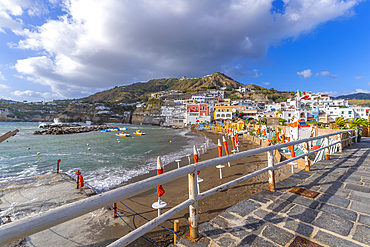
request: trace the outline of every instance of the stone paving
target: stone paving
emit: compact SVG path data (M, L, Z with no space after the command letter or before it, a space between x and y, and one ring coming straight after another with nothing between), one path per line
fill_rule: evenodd
M301 171L276 184L277 192L263 191L231 207L210 221L200 224L199 228L202 238L195 244L184 238L179 240L177 246L220 246L225 247L238 246L254 246L258 247L265 246L332 246L341 247L370 246L370 138L362 138L362 142L345 148L343 153L332 154L331 160L323 160L311 166L311 172ZM313 199L289 192L295 186L320 193Z

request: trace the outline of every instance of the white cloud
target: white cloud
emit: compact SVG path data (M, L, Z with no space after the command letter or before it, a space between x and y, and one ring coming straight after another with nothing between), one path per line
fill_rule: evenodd
M308 78L312 76L313 74L311 70L312 69L306 69L308 70L304 70L300 72L297 72L297 74L304 77L304 78Z
M42 25L27 29L19 30L20 22L10 15L9 18L19 26L11 28L22 39L16 44L17 48L34 50L39 55L19 60L15 67L17 71L37 83L50 86L53 93L67 97L74 97L82 91L91 91L153 78L186 76L191 77L200 76L227 68L233 67L245 76L258 77L262 74L252 70L239 70L245 62L261 59L266 55L269 47L291 37L296 38L311 31L321 24L340 16L351 15L354 7L360 0L340 1L336 0L316 1L297 0L293 1L284 1L284 10L280 12L271 11L273 0L209 0L199 1L179 0L175 1L163 0L130 1L126 0L66 0L61 3L66 14L56 19L49 19ZM19 17L26 10L29 15L46 13L45 4L35 10L25 3L33 1L17 0L19 8L13 11ZM304 78L313 76L306 72ZM11 13L8 6L5 11ZM5 26L0 22L0 28ZM55 0L50 2L56 4Z
M355 78L354 76L355 80L359 80L364 78L364 76L355 76Z
M266 86L270 85L270 82L262 82L262 84Z
M343 93L340 93L336 91L325 91L323 92L317 92L317 94L328 94L330 96L335 97L341 95L343 95Z
M50 93L48 92L35 92L31 90L28 90L24 91L17 91L11 92L11 95L13 95L17 97L26 98L34 98L38 99L41 98L48 99L52 99L57 97L60 95Z
M0 80L4 80L5 81L6 80L4 76L0 70Z
M0 84L0 90L3 91L8 91L12 88L8 86L3 84Z
M332 74L328 71L323 71L319 73L321 74L321 75L330 77L331 78L335 80L336 80L337 76L338 75Z
M365 89L356 89L355 92L352 93L370 93L370 91Z

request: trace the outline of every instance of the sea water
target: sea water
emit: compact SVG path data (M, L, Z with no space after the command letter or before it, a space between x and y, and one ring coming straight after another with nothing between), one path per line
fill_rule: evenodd
M118 137L116 131L108 132L95 131L83 133L63 135L34 135L33 130L39 130L39 123L0 123L0 135L19 128L19 133L0 144L0 183L15 181L21 179L55 172L57 160L61 158L60 169L73 177L78 168L87 183L99 192L107 190L123 184L134 177L156 169L156 160L160 155L163 166L181 158L188 154L192 154L192 149L194 145L198 148L207 141L203 135L191 133L186 129L174 129L145 125L132 125L112 124L120 128L125 127L132 137ZM147 135L140 136L132 135L138 128Z

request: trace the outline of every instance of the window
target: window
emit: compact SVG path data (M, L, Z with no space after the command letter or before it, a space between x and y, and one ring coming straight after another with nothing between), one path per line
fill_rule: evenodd
M348 114L352 114L352 111L348 111Z
M227 109L227 112L229 112L229 109Z
M344 114L344 111L342 111L341 114Z
M218 112L220 112L220 109L218 109Z
M220 114L216 114L216 117L219 118L220 116Z
M222 115L220 116L224 118L225 116L225 114L220 114Z
M231 114L226 114L226 117L231 117Z

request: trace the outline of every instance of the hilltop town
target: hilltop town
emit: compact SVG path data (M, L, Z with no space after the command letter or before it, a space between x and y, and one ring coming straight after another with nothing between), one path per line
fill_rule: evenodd
M358 117L368 119L370 107L364 106L350 105L347 99L341 98L335 99L326 94L309 92L284 92L265 88L251 84L244 85L219 72L199 78L182 78L159 79L118 87L95 94L83 99L63 100L56 100L49 102L18 102L7 100L0 100L0 121L23 121L52 122L54 118L58 118L63 122L81 122L90 121L94 123L117 123L150 124L179 128L185 127L189 124L206 123L217 121L226 121L238 118L252 122L267 118L282 124L290 123L297 119L303 120L310 123L327 124L334 122L336 118L351 119Z

